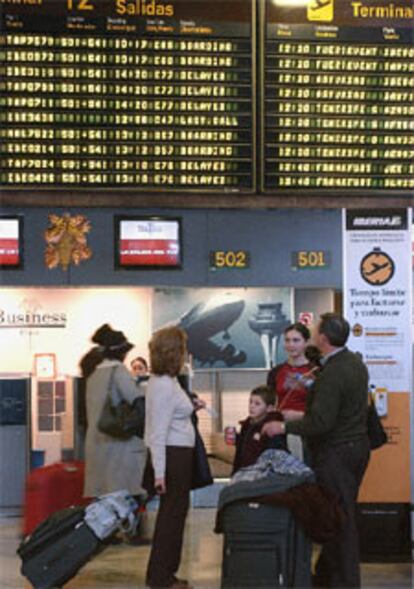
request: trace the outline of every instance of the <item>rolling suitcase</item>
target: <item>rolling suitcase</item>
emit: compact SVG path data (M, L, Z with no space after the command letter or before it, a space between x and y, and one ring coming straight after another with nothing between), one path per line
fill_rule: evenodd
M62 586L76 574L81 567L100 551L102 543L84 522L84 507L72 507L56 512L36 528L32 535L25 539L18 549L18 553L22 559L21 572L32 584L37 589L49 589Z
M25 493L25 504L23 520L23 535L29 534L43 521L58 510L74 505L82 505L89 502L83 498L84 472L84 463L79 461L57 463L38 468L30 472L26 482Z
M266 589L296 587L311 587L311 543L295 520L290 511L283 507L243 501L228 504L223 511L222 528L224 535L221 588L226 589L237 589L245 587L261 587Z
M24 538L17 551L22 560L21 572L32 584L35 589L50 589L63 586L69 580L93 557L104 549L109 538L119 529L123 529L127 532L136 528L136 518L135 513L137 505L127 491L120 491L102 497L87 507L81 506L70 507L56 512L34 530L32 534Z

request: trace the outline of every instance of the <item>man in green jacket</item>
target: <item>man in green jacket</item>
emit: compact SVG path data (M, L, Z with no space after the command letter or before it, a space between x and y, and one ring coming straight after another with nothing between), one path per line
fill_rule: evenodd
M360 587L359 549L355 513L358 491L369 460L370 453L366 427L368 398L368 372L360 357L347 349L345 345L349 335L349 324L342 316L332 313L326 313L320 316L314 339L322 354L322 368L309 395L305 414L302 419L285 423L276 421L267 423L262 430L262 435L274 436L284 432L304 436L311 451L312 464L318 482L337 494L346 516L342 530L334 539L324 544L315 569L314 585L319 587L354 588Z

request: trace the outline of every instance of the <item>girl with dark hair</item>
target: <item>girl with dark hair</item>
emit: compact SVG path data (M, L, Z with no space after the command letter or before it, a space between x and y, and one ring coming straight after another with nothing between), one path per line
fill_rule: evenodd
M311 335L309 329L303 324L298 322L290 325L284 330L284 344L287 355L287 361L272 368L268 374L267 383L276 393L277 403L277 410L281 412L286 422L301 419L304 415L308 391L313 381L317 366L307 358L306 351ZM299 439L288 441L289 448L298 458L303 459L303 449Z
M92 341L96 344L80 361L81 372L86 382L86 399L87 429L85 447L85 476L84 497L94 497L126 488L133 496L146 495L141 485L146 458L146 448L143 440L135 436L125 440L118 439L101 432L97 425L107 396L111 393L114 398L132 403L138 397L144 395L144 391L134 381L123 363L127 354L133 347L122 332L113 330L108 324L103 324L92 337Z

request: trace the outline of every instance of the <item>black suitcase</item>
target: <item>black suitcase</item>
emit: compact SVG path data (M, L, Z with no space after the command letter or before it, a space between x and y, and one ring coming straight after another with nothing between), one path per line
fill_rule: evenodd
M271 589L279 587L311 587L311 543L288 509L281 507L244 501L229 504L223 508L222 521L222 528L224 535L221 588L225 589L249 587L257 587Z
M104 542L98 539L84 521L84 508L77 506L61 510L51 516L35 529L33 533L22 541L17 551L22 560L21 572L32 584L35 589L51 589L57 587L61 587L75 575L80 569L85 564L105 546Z

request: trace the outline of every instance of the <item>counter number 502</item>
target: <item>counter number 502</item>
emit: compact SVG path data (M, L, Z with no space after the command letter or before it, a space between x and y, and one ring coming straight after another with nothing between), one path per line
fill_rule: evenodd
M210 252L209 260L211 269L222 269L226 268L231 269L245 269L249 267L250 259L249 253L245 250L215 250Z

